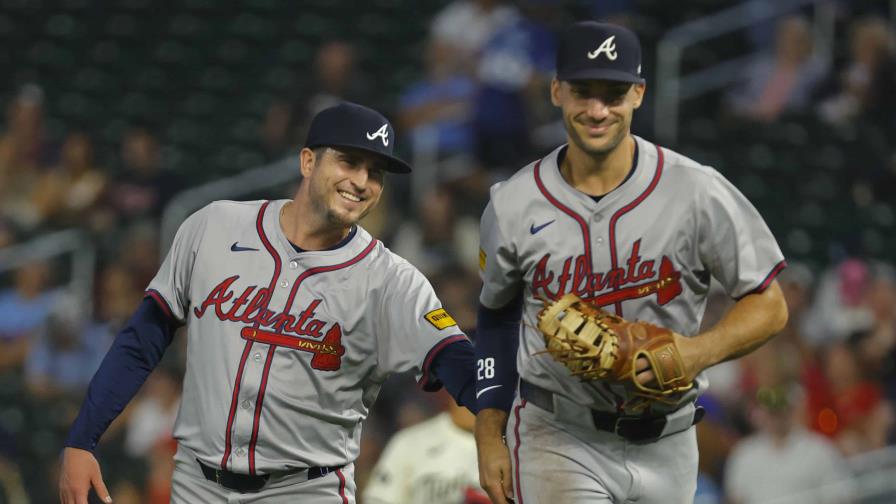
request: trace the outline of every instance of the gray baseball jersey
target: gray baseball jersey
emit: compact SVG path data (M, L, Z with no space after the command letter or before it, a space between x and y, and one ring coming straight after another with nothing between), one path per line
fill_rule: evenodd
M649 321L687 335L695 335L702 319L711 275L736 299L767 287L785 264L782 253L766 224L748 200L717 171L635 136L639 155L635 171L624 183L598 201L567 184L558 167L558 155L565 146L517 172L513 177L492 187L490 201L482 216L480 263L483 287L479 301L488 308L500 308L521 290L525 293L517 366L522 379L596 409L615 411L628 399L624 387L600 382L586 383L572 377L568 370L540 351L545 349L543 338L535 325L544 300L553 300L570 291L625 318ZM682 402L693 400L708 385L704 375L698 376L695 388L682 397Z
M279 224L279 212L287 200L267 202L214 202L189 217L179 229L170 251L148 291L176 319L187 323L188 351L182 402L173 435L205 464L241 473L262 474L310 466L341 466L358 456L361 424L388 373L414 370L426 387L431 358L445 345L465 338L445 311L424 276L357 225L349 239L333 250L298 252L288 241Z

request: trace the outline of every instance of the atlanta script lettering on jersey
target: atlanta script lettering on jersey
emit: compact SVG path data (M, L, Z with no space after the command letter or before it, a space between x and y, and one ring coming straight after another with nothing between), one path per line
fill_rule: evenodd
M269 294L268 289L255 286L247 286L240 295L234 299L235 291L231 289L232 284L240 277L236 275L225 279L213 288L205 300L193 310L197 318L202 318L209 308L213 308L215 316L220 320L253 324L242 329L240 334L243 339L285 347L312 353L311 366L315 369L330 371L338 370L341 365L341 357L345 351L341 343L342 330L338 322L334 322L324 334L327 323L314 317L316 309L323 300L316 299L300 312L298 318L286 312L276 313L267 308ZM301 336L309 336L320 340L304 338Z
M551 254L545 254L536 264L531 284L534 296L549 299L558 299L568 292L573 292L581 298L598 306L603 306L629 299L644 297L655 293L659 304L664 305L683 292L680 281L681 273L675 270L671 260L665 254L660 261L659 272L653 259L643 260L639 253L641 241L639 238L632 246L631 252L623 267L616 267L604 272L592 272L590 262L587 256L565 257L560 274L547 268ZM613 290L604 294L597 294L607 289Z

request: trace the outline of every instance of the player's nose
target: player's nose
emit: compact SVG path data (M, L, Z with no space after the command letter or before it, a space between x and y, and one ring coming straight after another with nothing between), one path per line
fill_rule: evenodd
M359 193L363 193L366 189L368 185L368 181L370 180L370 169L366 162L357 167L357 169L353 170L349 179L354 187Z
M587 100L586 112L589 118L596 120L602 120L609 115L609 106L601 99L593 97Z

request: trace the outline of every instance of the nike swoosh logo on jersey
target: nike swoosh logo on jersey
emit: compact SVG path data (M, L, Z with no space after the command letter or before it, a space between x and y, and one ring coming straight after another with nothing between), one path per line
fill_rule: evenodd
M230 250L234 252L245 251L257 251L260 250L256 248L244 247L238 245L238 242L234 242L230 248Z
M555 221L556 220L552 220L550 221L545 223L538 226L535 226L534 224L530 226L530 233L534 235L535 234L541 230Z
M490 390L498 388L504 386L502 385L493 385L495 386L490 386L483 389L478 392L477 391L476 397L477 399L484 393Z

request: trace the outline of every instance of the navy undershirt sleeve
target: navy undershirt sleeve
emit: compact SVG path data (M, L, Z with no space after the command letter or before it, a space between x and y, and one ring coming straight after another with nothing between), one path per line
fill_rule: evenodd
M165 351L171 342L176 325L162 310L153 299L146 297L126 325L118 334L89 385L86 397L65 441L65 446L93 451L103 433L134 396L161 359Z
M522 297L521 293L502 308L493 310L481 305L478 311L475 351L476 367L476 396L478 409L494 408L505 411L510 411L514 399L519 376L516 366L516 359L519 342L519 334L522 312Z
M474 374L474 349L469 340L465 339L448 344L435 357L430 367L430 371L456 401L458 405L465 407L475 414L478 410L476 406Z

